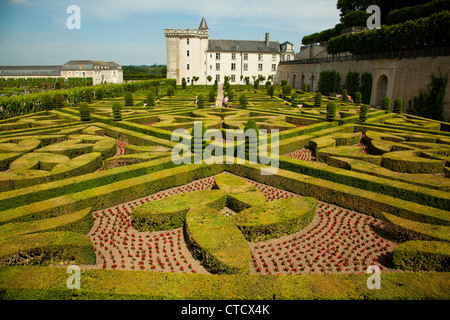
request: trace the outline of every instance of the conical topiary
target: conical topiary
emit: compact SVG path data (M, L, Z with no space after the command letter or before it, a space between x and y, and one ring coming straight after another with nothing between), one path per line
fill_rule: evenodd
M382 101L382 109L386 111L388 113L390 113L391 112L390 107L391 101L389 97L387 96L385 96Z
M239 99L239 102L242 108L243 106L243 108L247 107L248 103L247 96L243 94L242 94Z
M83 121L90 121L90 109L87 103L83 102L79 105L80 120Z
M403 102L402 98L399 98L399 97L394 100L394 112L399 114L403 112Z
M330 101L327 105L327 111L326 120L329 121L334 121L336 116L336 103L332 101Z
M348 102L348 91L345 89L343 89L341 93L342 95L342 101L347 102Z
M357 104L361 104L362 102L362 96L361 92L356 92L355 94L355 98L354 102Z
M102 100L104 95L103 94L103 90L100 88L99 88L95 90L95 99L98 100Z
M125 106L133 106L133 97L131 92L126 92L124 96L125 104Z
M112 106L113 117L114 121L120 121L122 120L121 111L122 108L120 103L118 102L114 102Z
M57 94L55 97L55 107L58 108L63 108L64 106L64 98L61 94Z
M315 96L314 106L316 107L320 107L321 105L322 96L320 92L317 92Z
M364 104L362 104L360 108L360 115L359 119L361 122L365 122L367 120L368 106Z
M251 153L256 153L257 151L257 147L259 135L259 129L257 124L255 120L252 119L248 121L244 127L244 133L248 131L246 130L252 129L256 132L256 137L252 138L246 137L245 140L245 152L250 154Z
M200 94L197 99L197 107L200 108L204 108L204 106L205 100L203 95L201 94Z
M84 92L83 102L89 103L88 104L92 102L93 96L93 94L92 89L88 88L86 88Z
M147 106L154 106L155 104L155 96L153 92L151 90L147 95L146 102Z

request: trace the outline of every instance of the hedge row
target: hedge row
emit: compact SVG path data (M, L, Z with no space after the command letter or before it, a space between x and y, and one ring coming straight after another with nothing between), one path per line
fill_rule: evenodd
M344 52L350 52L353 54L360 54L377 52L382 51L388 51L405 50L421 48L446 47L450 45L449 41L450 37L450 11L443 11L426 18L421 18L389 26L383 26L379 29L374 29L362 32L351 34L345 34L329 39L327 43L327 52L330 54L336 54Z
M143 173L142 170L140 175L130 178L127 174L131 171L124 167L108 170L110 171L117 170L110 177L109 184L104 185L105 180L99 187L87 188L85 184L81 191L70 193L70 185L63 195L59 196L51 195L47 195L45 200L31 203L28 201L17 203L15 207L1 212L0 219L0 224L20 221L24 221L60 215L90 207L94 210L113 206L143 196L173 187L185 184L194 180L210 176L223 171L224 166L220 165L197 165L193 164L152 173ZM125 175L123 179L118 181L117 176L118 171ZM149 165L144 166L145 163L133 165L136 166L149 167ZM11 197L9 191L5 196ZM67 183L69 179L65 179L63 183ZM48 185L49 189L53 186ZM25 206L24 203L30 203ZM40 195L38 191L36 195Z
M431 271L432 270L448 272L450 269L450 245L448 242L434 241L409 241L399 245L394 249L393 256L393 262L396 267L406 270L418 271L421 270Z
M261 165L238 165L228 164L226 170L232 173L247 178L278 188L293 192L308 197L313 197L320 200L335 204L363 213L376 216L380 216L382 212L387 212L405 218L422 222L443 225L450 225L448 211L438 209L418 204L410 201L406 201L400 198L377 193L377 191L369 191L361 185L356 187L341 184L346 181L336 182L324 180L315 176L314 169L302 165L288 171L279 169L277 174L273 175L260 175ZM282 167L285 159L280 159L280 167ZM343 181L345 176L337 175ZM304 161L295 161L298 163L307 163ZM304 174L296 173L304 170ZM367 186L371 185L367 178ZM346 170L339 169L339 170L347 172ZM330 173L335 170L329 170Z
M65 261L74 259L76 263L85 264L95 264L95 257L92 243L86 235L92 227L93 223L91 212L91 207L83 210L56 217L45 219L24 222L12 223L0 226L0 263L5 264L25 263L17 258L25 252L38 252L42 257L38 261L38 263L48 262L49 259L56 259ZM29 263L33 263L32 259Z
M423 223L406 219L393 215L383 212L383 218L389 222L387 229L391 231L395 236L398 241L413 240L415 239L420 240L429 240L450 241L450 227L446 226Z
M381 290L369 290L366 285L369 274L341 274L337 275L327 274L305 275L297 277L289 276L229 275L216 275L113 270L83 270L81 274L81 290L68 290L66 284L68 275L65 268L31 267L0 267L0 286L1 298L7 300L22 300L26 299L39 300L80 300L131 299L150 300L242 300L309 300L324 299L345 300L352 299L359 300L438 299L449 299L450 274L446 273L432 272L420 272L382 273Z
M3 119L36 112L44 110L43 100L44 96L50 96L51 101L55 101L55 97L58 95L62 95L66 101L67 106L74 106L85 98L85 87L80 87L80 88L57 90L41 93L37 93L22 95L16 95L8 97L0 97L0 107L4 108L0 115L0 119ZM117 84L104 84L93 86L91 87L93 91L100 90L103 96L109 98L121 96L125 92L129 91L133 92L137 90L148 90L154 87L162 84L167 85L173 85L175 80L171 79L163 79L161 80L149 80L129 83Z
M327 180L357 188L390 196L419 204L444 210L447 210L450 206L450 198L448 193L437 190L433 190L405 183L372 176L337 168L331 167L318 163L313 163L289 158L281 156L279 162L280 168L289 171L303 174L317 178Z

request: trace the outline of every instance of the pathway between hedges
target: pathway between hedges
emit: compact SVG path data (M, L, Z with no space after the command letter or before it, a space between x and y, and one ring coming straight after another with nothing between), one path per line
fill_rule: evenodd
M222 107L222 101L224 97L223 84L219 84L218 86L218 90L216 102L216 107Z

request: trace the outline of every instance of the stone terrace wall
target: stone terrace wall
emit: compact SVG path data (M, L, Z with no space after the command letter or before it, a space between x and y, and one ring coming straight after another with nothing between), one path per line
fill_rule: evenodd
M341 84L344 83L346 74L350 71L355 72L370 72L373 76L373 83L370 104L373 106L379 106L383 97L387 95L391 98L392 103L396 97L401 97L404 102L404 112L408 107L408 101L417 96L420 90L424 90L431 80L431 75L440 76L448 74L450 78L450 55L443 56L435 56L395 59L372 59L324 62L324 61L313 60L309 63L305 63L300 60L280 63L276 77L278 84L283 80L287 80L293 88L300 89L304 82L312 84L312 91L317 91L320 72L330 70L335 70L340 73L342 77ZM447 84L446 93L444 100L444 121L450 121L450 80Z

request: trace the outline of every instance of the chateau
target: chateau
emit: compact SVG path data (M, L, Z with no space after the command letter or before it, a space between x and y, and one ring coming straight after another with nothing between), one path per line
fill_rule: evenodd
M61 78L93 78L93 85L104 83L123 83L123 72L121 66L114 62L110 62L86 60L72 60L62 65L54 65L40 66L36 65L28 66L0 66L0 78L8 79L9 78Z
M235 84L243 83L246 77L252 78L262 76L267 80L270 78L274 81L280 61L289 61L294 59L294 48L292 43L286 42L281 44L277 41L270 41L270 35L266 32L264 41L246 40L231 40L209 39L209 30L205 18L202 18L199 29L164 29L167 46L167 78L177 79L177 84L181 84L184 77L188 84L192 83L194 77L199 77L195 84L209 84L208 77L214 82L223 83L225 75L230 77L230 83Z

